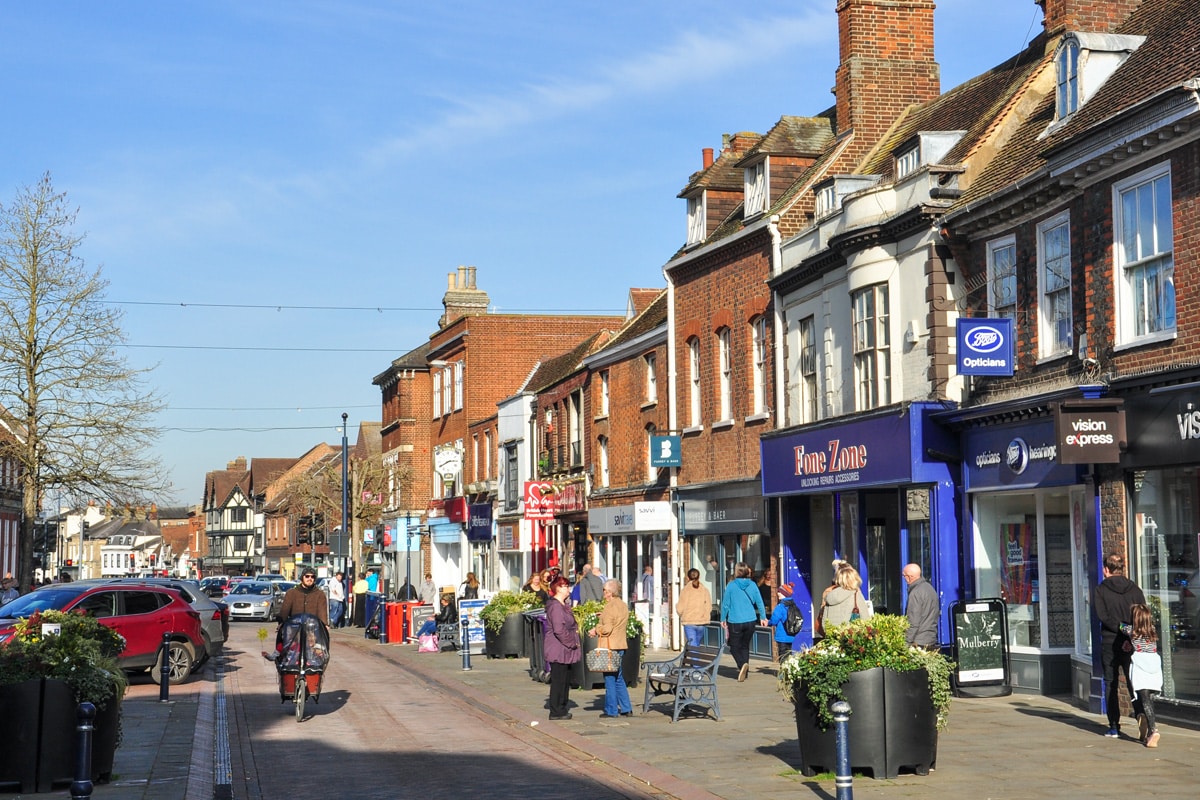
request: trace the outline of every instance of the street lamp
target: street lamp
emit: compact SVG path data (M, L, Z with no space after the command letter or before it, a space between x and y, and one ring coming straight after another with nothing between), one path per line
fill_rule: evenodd
M407 601L411 599L412 586L411 585L411 550L412 528L411 524L412 516L411 510L406 513L406 587L405 591L406 595L403 599Z

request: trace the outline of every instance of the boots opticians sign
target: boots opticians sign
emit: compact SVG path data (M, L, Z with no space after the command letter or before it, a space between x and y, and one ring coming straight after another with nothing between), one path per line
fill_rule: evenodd
M1008 318L984 318L978 319L958 318L957 323L957 367L960 375L1010 376L1014 374L1015 355L1013 339L1013 320Z

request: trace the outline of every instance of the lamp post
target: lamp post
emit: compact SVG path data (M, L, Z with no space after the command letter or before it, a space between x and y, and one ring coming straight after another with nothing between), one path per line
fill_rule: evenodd
M411 583L411 550L412 528L411 524L412 516L411 511L407 511L406 516L406 594L403 599L407 601L411 599L411 594L412 590Z
M341 511L343 531L348 534L352 533L349 518L349 496L348 473L348 463L347 414L343 412L341 416L342 420L342 452L341 456L342 466L342 506Z

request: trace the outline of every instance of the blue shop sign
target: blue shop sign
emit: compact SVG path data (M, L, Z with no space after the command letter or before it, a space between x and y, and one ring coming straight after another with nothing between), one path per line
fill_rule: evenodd
M460 523L456 523L444 518L430 518L427 523L431 536L432 542L443 544L458 543L461 535L463 532L463 527Z
M1015 367L1015 349L1013 337L1013 320L1009 318L958 318L957 323L957 367L960 375L1013 376Z
M1064 465L1059 462L1057 441L1053 419L1048 418L1024 425L1000 425L968 431L964 437L964 456L967 468L967 491L993 488L1015 488L1073 484L1079 481L1079 469L1074 465Z
M911 483L913 477L912 442L921 440L910 426L918 425L919 413L901 413L884 416L761 440L763 496L813 492L830 492L870 485Z
M682 467L681 452L681 436L676 435L650 436L650 461L651 467L657 468Z
M490 542L492 538L492 515L493 505L489 503L469 504L468 509L467 537L470 542Z

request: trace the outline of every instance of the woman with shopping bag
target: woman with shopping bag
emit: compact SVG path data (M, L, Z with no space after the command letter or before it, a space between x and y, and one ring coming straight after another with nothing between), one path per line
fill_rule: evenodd
M626 630L629 614L628 604L621 598L621 585L618 581L611 579L605 582L603 589L604 606L599 616L596 627L589 632L590 636L598 637L599 647L589 654L589 669L594 662L605 674L605 705L601 718L616 718L620 716L632 716L632 705L622 670L622 661L627 645Z

